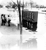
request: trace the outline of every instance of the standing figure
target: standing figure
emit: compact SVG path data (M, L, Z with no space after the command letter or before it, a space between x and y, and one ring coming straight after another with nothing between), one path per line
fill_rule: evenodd
M10 26L10 21L11 21L9 17L10 17L8 14L8 26Z
M1 25L4 25L4 17L2 13L1 16Z
M1 25L5 25L6 21L5 15L3 13L1 16L1 22L2 20Z
M4 14L4 24L6 24L7 20Z

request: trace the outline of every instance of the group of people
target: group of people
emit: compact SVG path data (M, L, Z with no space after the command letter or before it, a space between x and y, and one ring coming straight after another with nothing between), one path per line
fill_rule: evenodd
M8 21L7 19L5 15L6 14L1 14L1 26L5 26L7 22L9 27L10 25L10 21L11 21L9 17L10 17L8 14L7 18L8 16Z
M4 50L12 50L10 48L10 44L8 44L7 48L5 44L1 44L1 49Z

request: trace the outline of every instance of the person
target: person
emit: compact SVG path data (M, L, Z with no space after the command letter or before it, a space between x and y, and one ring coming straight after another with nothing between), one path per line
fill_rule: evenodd
M9 17L10 17L8 14L8 26L10 26L10 21L11 21Z
M7 20L4 14L4 22L6 25Z
M1 14L1 21L2 19L1 25L5 25L6 23L6 18L4 14Z
M4 18L2 13L1 16L1 25L4 25Z

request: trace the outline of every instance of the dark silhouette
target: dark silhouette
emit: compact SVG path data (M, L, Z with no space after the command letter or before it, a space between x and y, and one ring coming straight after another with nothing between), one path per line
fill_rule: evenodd
M32 31L36 31L37 27L37 22L32 22L33 26Z
M9 18L10 16L8 14L8 26L10 26L10 22L11 20Z
M3 13L1 16L1 22L2 20L1 25L5 25L7 21L5 15Z

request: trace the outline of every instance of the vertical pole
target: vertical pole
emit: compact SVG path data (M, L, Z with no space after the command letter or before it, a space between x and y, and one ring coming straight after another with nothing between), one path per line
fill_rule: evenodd
M20 3L19 1L18 6L19 15L20 27L20 50L22 50L22 22L21 18L22 20L21 13Z

